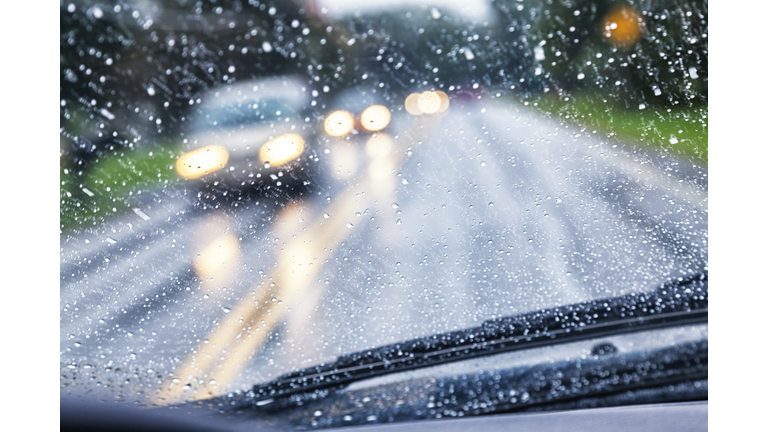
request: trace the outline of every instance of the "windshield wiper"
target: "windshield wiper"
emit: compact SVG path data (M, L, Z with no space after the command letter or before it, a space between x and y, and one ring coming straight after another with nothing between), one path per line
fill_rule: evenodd
M434 335L384 346L339 357L335 362L311 367L284 375L271 382L257 385L248 394L248 399L257 406L268 404L273 399L325 389L341 388L353 382L388 374L499 353L572 342L587 339L654 329L708 322L708 279L707 272L693 276L670 282L652 292L638 293L602 300L586 302L487 321L478 327Z

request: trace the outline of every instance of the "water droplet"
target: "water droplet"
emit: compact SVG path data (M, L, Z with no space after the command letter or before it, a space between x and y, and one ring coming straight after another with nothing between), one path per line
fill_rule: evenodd
M153 86L151 86L147 88L147 92L150 96L154 96L156 93L156 92Z
M399 205L397 203L393 203L392 206L393 209L395 209L399 208Z
M270 163L268 162L270 161L268 161L264 163L264 168L267 169L271 167Z
M400 219L399 218L396 222L396 225L400 225L402 224L402 220Z
M320 416L322 415L322 411L321 410L318 410L314 411L313 415L316 416Z
M352 228L354 226L351 222L347 222L346 225L347 228Z
M323 216L326 220L327 219L331 217L330 216L328 213L324 213Z
M673 135L669 140L670 144L677 144L679 142L677 138Z
M491 207L495 206L494 205L494 202L489 202L488 206Z

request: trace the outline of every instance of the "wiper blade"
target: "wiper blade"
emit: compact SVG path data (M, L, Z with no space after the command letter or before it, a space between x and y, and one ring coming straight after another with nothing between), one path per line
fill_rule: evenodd
M632 294L603 300L591 301L524 314L486 321L481 326L397 343L339 357L335 362L308 368L284 375L271 382L255 385L248 399L258 406L272 399L324 389L339 388L359 380L481 356L572 342L587 339L654 329L708 322L708 275L704 273L668 283L653 292Z

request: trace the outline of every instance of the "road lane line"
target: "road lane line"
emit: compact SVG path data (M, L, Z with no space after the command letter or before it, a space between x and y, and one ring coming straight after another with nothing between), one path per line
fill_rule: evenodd
M318 216L307 229L297 234L278 254L278 263L272 272L273 286L258 286L253 290L262 294L257 298L247 295L221 322L185 360L155 396L153 402L159 405L171 404L185 400L197 400L211 397L221 394L246 366L248 361L266 342L273 329L282 322L287 309L310 287L326 260L341 242L353 232L355 227L347 228L346 223L352 220L356 211L362 212L377 198L374 178L370 164L367 169L350 182L351 186ZM408 150L414 150L440 122L442 115L418 117L410 128L400 135L398 148L393 164L394 169L403 165ZM321 214L326 213L333 216L327 219ZM273 297L282 303L272 301Z

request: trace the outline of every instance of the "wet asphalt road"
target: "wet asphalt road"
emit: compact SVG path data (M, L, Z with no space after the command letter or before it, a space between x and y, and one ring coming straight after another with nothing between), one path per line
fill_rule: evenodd
M672 278L707 269L707 169L663 155L650 155L572 126L563 125L518 106L488 103L452 107L444 116L414 118L398 112L388 132L394 141L389 153L372 157L362 150L368 135L359 134L349 141L334 139L321 143L317 164L325 164L317 183L302 195L289 200L252 196L242 200L205 197L193 185L148 193L137 209L104 224L61 237L60 337L62 391L152 401L158 389L176 385L182 400L199 391L218 394L268 380L293 369L332 360L338 355L420 336L472 326L494 317L651 289ZM193 355L210 358L211 366L194 368L192 375L179 373ZM355 149L357 162L339 169L333 156L348 150Z

